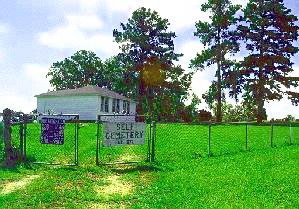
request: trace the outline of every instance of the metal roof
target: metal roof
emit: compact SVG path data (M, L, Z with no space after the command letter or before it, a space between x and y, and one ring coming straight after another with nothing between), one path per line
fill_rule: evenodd
M85 87L73 89L60 90L47 92L48 93L44 93L37 95L34 96L38 98L41 97L51 97L70 96L80 96L95 95L108 97L117 99L126 100L132 100L122 95L108 89L95 86L87 86Z

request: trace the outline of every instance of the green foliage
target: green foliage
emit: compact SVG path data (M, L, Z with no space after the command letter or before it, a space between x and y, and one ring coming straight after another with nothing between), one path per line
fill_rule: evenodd
M121 23L122 32L114 28L113 35L117 43L119 43L123 54L127 59L128 62L131 61L132 66L136 71L146 63L147 63L148 58L156 57L163 61L167 64L171 65L173 61L178 59L181 55L174 53L174 47L173 40L176 36L174 32L167 32L169 24L168 20L160 17L157 12L152 10L141 7L133 12L132 17L128 19L127 24Z
M291 122L295 122L296 121L295 117L289 114L288 116L287 114L287 118L286 116L285 121Z
M233 53L235 53L239 50L239 46L235 35L235 31L233 27L236 24L237 20L235 16L236 12L240 9L240 5L232 5L229 0L208 0L208 2L202 5L201 10L205 12L210 12L211 16L210 17L211 22L203 22L199 20L196 24L196 31L194 35L199 37L200 41L205 45L205 49L192 60L191 61L191 67L202 70L206 67L217 64L217 68L215 76L217 79L215 83L210 90L213 90L213 94L208 95L205 99L211 106L211 101L213 96L217 101L217 110L216 119L219 123L221 120L221 111L222 89L223 87L222 74L226 73L229 69L233 66L234 62L226 58L226 55Z
M46 77L50 77L50 84L57 90L66 89L70 89L87 86L88 85L109 86L108 80L106 77L106 71L101 59L93 52L84 50L80 50L70 57L66 58L62 61L60 61L53 63Z
M296 104L296 97L297 93L289 91L289 87L298 87L298 79L290 77L289 74L293 72L291 58L294 54L298 52L298 48L292 44L298 37L299 26L295 25L297 17L291 14L291 10L285 7L282 0L264 0L262 1L250 0L246 7L243 11L245 16L240 19L243 21L238 27L240 35L246 42L246 48L250 53L241 63L240 68L237 72L233 72L229 75L234 77L229 80L233 81L237 78L236 84L233 89L237 88L236 92L240 92L246 86L254 99L257 106L257 121L262 122L262 113L265 101L274 100L280 100L285 95L290 95L294 104ZM282 90L284 86L288 91Z
M105 74L105 78L107 82L107 88L114 91L122 94L126 96L131 98L135 98L136 90L136 85L134 82L134 74L130 73L131 72L126 71L126 66L125 66L123 57L117 55L107 59L104 62Z
M256 106L252 106L244 101L239 104L234 105L224 102L222 106L223 120L225 122L235 122L248 121L252 121L256 120L256 114L257 110ZM267 120L267 116L266 111L267 110L263 109L263 120ZM216 112L216 108L214 104L213 110L212 108L214 115Z
M133 12L132 17L128 19L128 23L120 23L121 30L114 29L113 34L115 40L120 46L122 52L118 55L123 58L126 68L126 81L132 89L132 94L135 90L135 97L138 102L137 112L141 114L148 114L158 119L162 117L167 120L168 116L176 114L176 111L183 105L183 101L187 98L187 93L191 83L191 73L186 73L184 69L180 66L175 66L173 62L178 60L181 55L174 52L174 45L173 40L176 36L174 32L168 32L169 23L167 19L161 18L157 12L143 7Z
M70 58L66 58L62 61L57 62L52 65L47 76L51 77L50 82L53 87L57 90L64 89L69 89L87 86L87 85L91 85L108 88L109 89L130 97L134 96L135 92L134 85L128 82L128 78L133 75L128 75L128 73L124 64L123 57L119 56L114 56L108 59L103 62L94 52L82 50L77 52L72 56Z

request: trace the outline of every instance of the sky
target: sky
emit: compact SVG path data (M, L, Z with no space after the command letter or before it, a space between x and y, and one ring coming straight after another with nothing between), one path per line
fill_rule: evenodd
M208 15L200 11L201 5L207 0L190 0L186 1L164 0L53 0L49 1L43 0L0 0L0 113L5 107L17 111L30 112L36 108L36 99L34 95L40 94L52 89L46 76L51 64L69 57L79 50L92 50L103 60L119 53L118 45L114 41L112 34L114 28L120 29L120 22L126 23L133 11L143 6L157 11L162 18L167 18L170 23L169 30L175 32L177 36L174 41L176 52L185 54L178 63L187 69L191 59L195 57L196 53L200 52L204 47L194 35L195 29L195 21L208 21ZM290 101L284 100L266 103L268 118L285 118L289 113L299 119L299 107L292 106ZM192 91L199 96L207 90L215 74L213 69L208 69L195 74L192 80ZM293 14L299 16L299 0L285 0L285 6L291 9ZM291 59L294 63L294 76L299 76L299 53ZM232 2L245 6L248 0L233 0ZM199 108L207 108L207 104L201 103ZM294 90L299 92L299 88Z

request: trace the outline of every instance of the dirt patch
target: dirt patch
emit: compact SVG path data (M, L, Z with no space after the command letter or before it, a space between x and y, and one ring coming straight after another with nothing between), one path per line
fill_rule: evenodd
M132 162L136 161L140 161L142 160L142 156L135 155L131 154L124 154L122 155L118 158L119 163L120 162L129 162L134 161Z
M120 176L116 175L110 175L106 180L108 184L109 185L103 186L97 186L96 188L96 192L100 195L108 196L111 195L117 194L123 196L131 194L133 190L133 184L129 182L127 182L120 180Z
M41 177L38 175L33 175L24 178L18 181L10 182L4 184L3 188L0 192L0 195L5 195L13 192L19 189L21 189L25 187L25 186L29 184L35 179Z
M92 209L125 209L126 207L123 203L119 203L119 204L112 202L108 202L110 203L97 203L89 205L87 208Z

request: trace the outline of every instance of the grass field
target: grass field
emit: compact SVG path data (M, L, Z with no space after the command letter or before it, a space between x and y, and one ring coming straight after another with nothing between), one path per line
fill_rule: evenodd
M79 131L79 167L37 165L33 164L21 165L14 169L0 169L0 208L51 208L55 207L76 208L221 208L299 208L299 128L279 127L273 127L273 142L274 148L270 148L270 128L265 126L261 127L252 126L248 127L248 147L249 151L245 151L245 135L244 126L225 125L212 127L211 142L211 151L214 157L207 158L208 126L173 124L157 124L156 163L142 163L131 165L95 166L96 124L84 124ZM40 125L34 123L28 127L27 142L27 153L30 161L40 161L70 163L74 157L74 124L68 124L65 134L66 140L63 146L40 145L39 140ZM107 162L116 161L144 160L146 156L147 145L139 146L101 149L101 160ZM17 138L17 127L14 127L13 136ZM295 146L288 146L291 141ZM17 140L13 142L17 146Z

